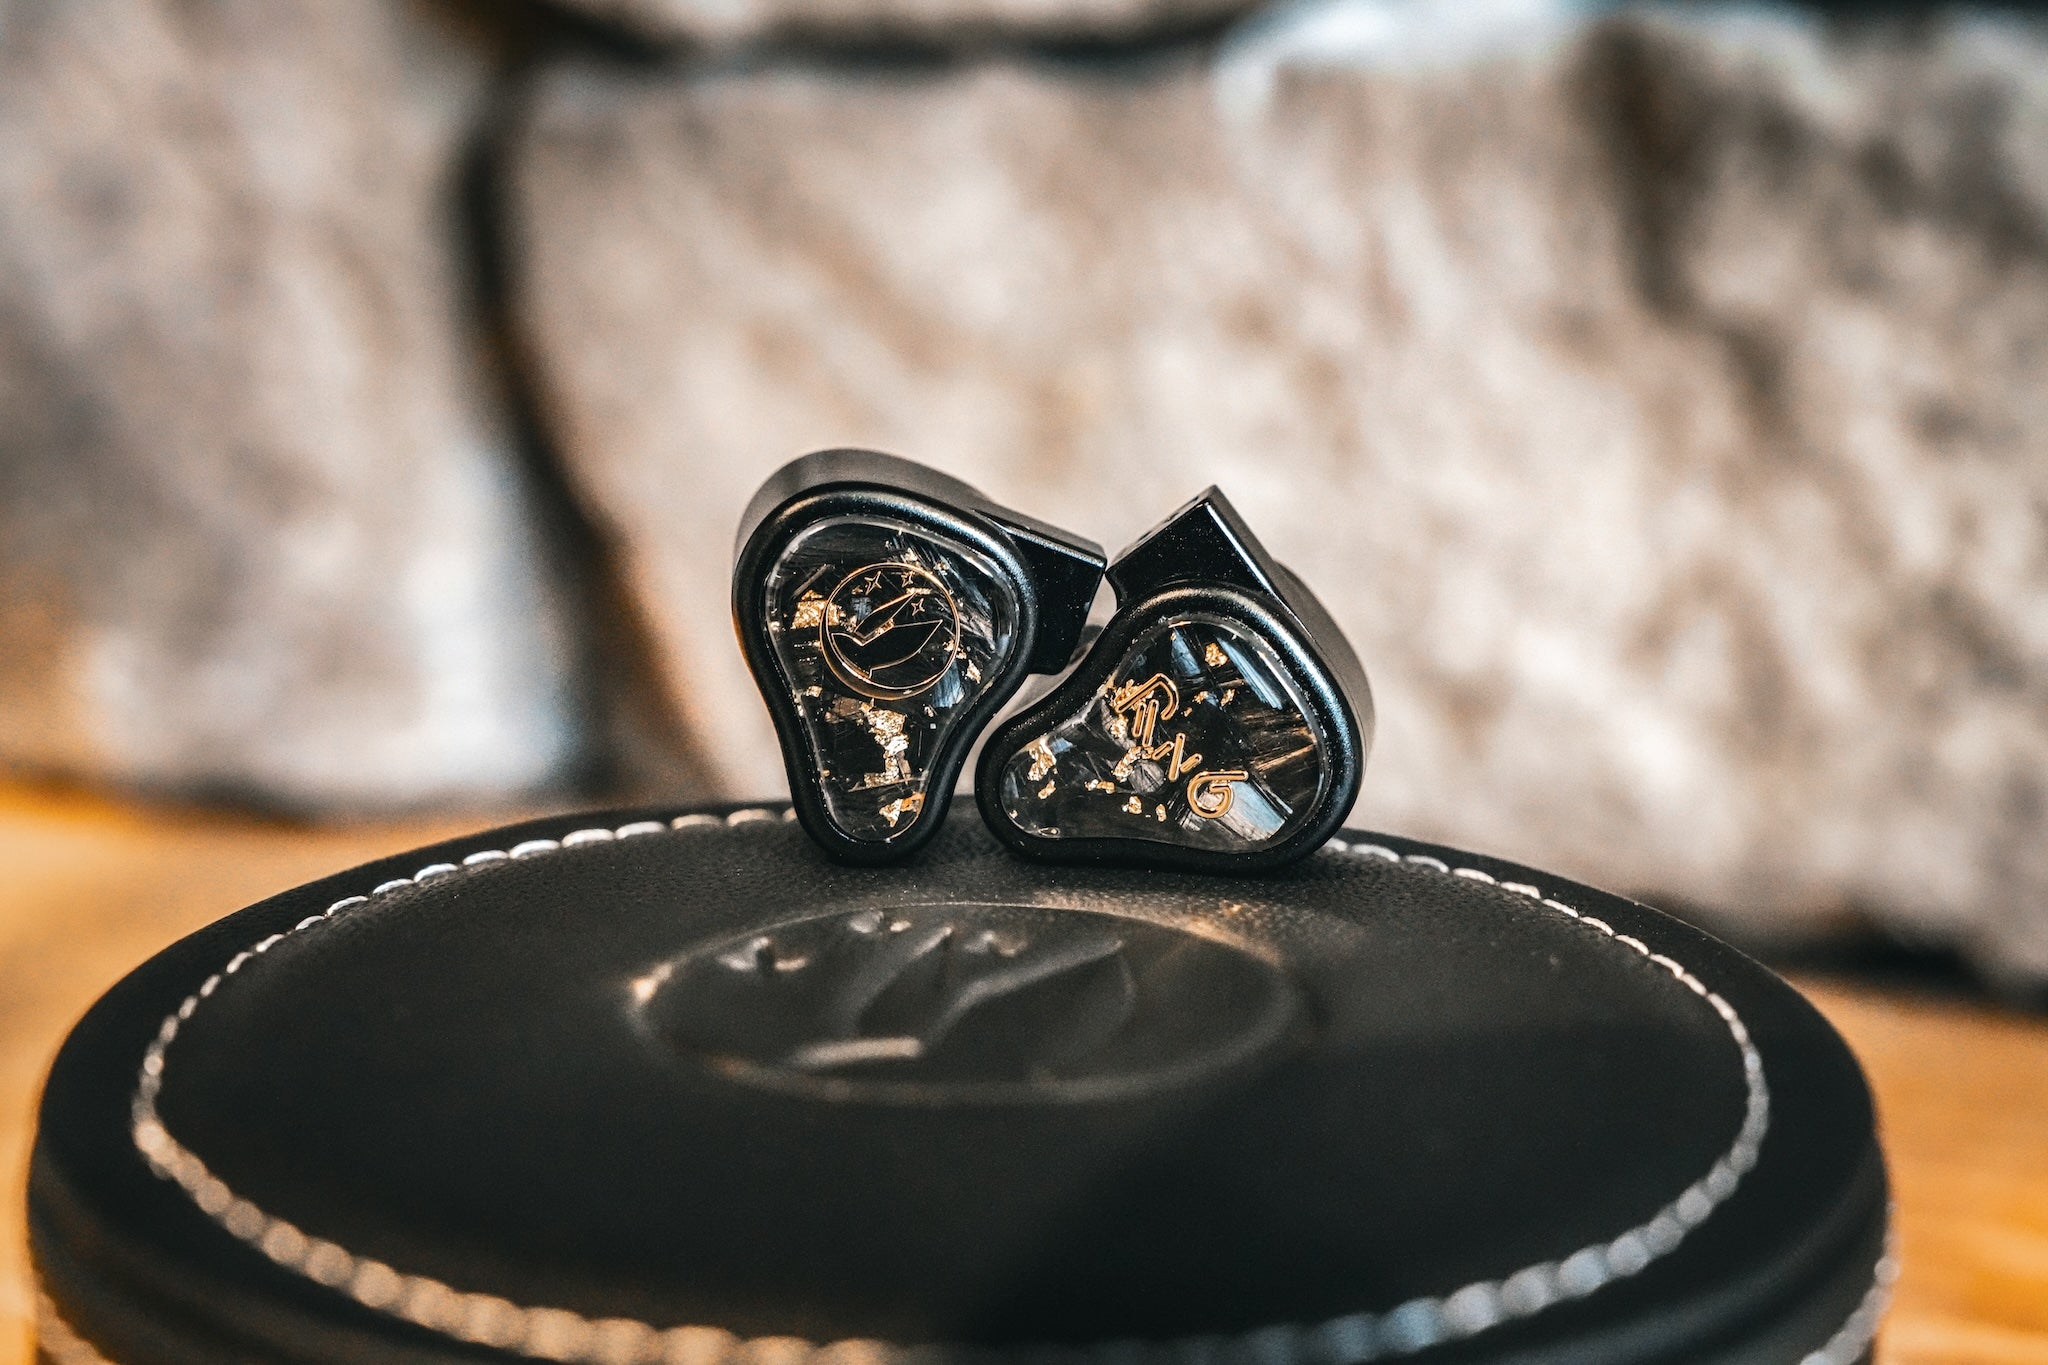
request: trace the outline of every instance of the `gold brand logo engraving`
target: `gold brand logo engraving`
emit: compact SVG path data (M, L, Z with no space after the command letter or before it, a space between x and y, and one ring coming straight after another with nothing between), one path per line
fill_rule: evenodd
M1170 744L1154 744L1153 735L1159 721L1171 719L1180 711L1178 687L1162 674L1156 673L1141 683L1133 681L1115 689L1109 698L1111 709L1122 718L1129 740L1141 757L1155 759L1163 756L1174 747Z
M899 562L869 564L846 575L821 604L799 603L796 624L815 624L825 659L835 677L854 691L877 700L903 700L934 687L953 664L959 646L960 626L957 602L942 580L921 565Z
M1190 807L1200 816L1207 819L1219 818L1229 811L1234 801L1234 784L1248 779L1248 773L1243 770L1219 770L1197 774L1187 783L1187 797Z
M1140 681L1135 680L1111 688L1107 701L1121 724L1128 749L1116 775L1126 777L1133 759L1165 760L1168 781L1176 781L1203 762L1203 753L1188 753L1186 732L1176 732L1171 740L1155 739L1160 721L1169 721L1182 712L1177 684L1160 672ZM1191 809L1204 819L1216 819L1227 813L1234 801L1234 783L1248 780L1248 771L1232 769L1196 773L1187 783L1186 798ZM1212 643L1208 651L1220 655L1221 651Z

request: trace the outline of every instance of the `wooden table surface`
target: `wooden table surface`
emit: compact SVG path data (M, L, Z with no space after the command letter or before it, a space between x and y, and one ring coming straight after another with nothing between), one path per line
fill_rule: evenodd
M1804 979L1801 984L1855 1046L1876 1088L1895 1180L1904 1270L1878 1358L1887 1365L2048 1365L2048 1020L1922 995ZM21 1226L22 1187L39 1079L69 1025L104 988L159 947L232 909L305 879L483 823L469 821L315 830L231 817L128 808L83 798L0 788L0 1111L0 1365L26 1365L34 1307Z

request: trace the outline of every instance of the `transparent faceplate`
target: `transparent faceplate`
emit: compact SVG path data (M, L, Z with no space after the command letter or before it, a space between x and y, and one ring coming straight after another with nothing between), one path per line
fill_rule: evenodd
M1274 648L1236 622L1205 614L1193 614L1143 630L1107 682L1087 697L1078 714L1057 722L1008 759L1002 771L1001 805L1021 830L1045 838L1133 838L1224 852L1255 851L1291 834L1311 813L1329 778L1323 733Z
M765 595L766 631L818 760L817 782L832 823L851 838L884 841L909 829L926 802L929 765L960 719L1007 665L1015 648L1019 606L1010 574L976 550L910 525L873 518L826 520L797 533L770 570Z

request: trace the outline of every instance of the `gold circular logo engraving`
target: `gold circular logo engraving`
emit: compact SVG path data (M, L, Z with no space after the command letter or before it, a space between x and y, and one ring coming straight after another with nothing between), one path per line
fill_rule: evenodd
M848 574L830 593L819 621L820 641L825 658L834 675L852 689L875 699L902 700L932 688L952 665L961 636L958 609L952 594L938 577L921 566L898 562L869 564Z

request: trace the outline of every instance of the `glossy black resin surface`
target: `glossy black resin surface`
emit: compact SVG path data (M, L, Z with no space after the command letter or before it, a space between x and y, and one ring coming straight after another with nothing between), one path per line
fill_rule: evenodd
M977 777L977 801L996 836L1024 855L1071 862L1117 862L1246 872L1268 869L1309 854L1340 823L1356 796L1371 738L1374 711L1365 674L1346 640L1305 584L1271 558L1218 490L1212 487L1118 556L1107 572L1117 595L1116 613L1073 675L989 736Z
M1081 698L1078 713L1056 721L1012 755L1002 769L1001 808L1020 830L1042 839L1126 838L1229 852L1254 852L1284 839L1311 817L1332 776L1323 725L1276 648L1244 625L1216 613L1188 613L1149 626L1137 636L1106 680Z
M776 725L793 798L805 829L832 855L854 862L899 862L922 846L943 816L970 746L1028 673L1065 667L1103 571L1103 556L1092 543L998 506L972 488L912 462L866 451L827 451L792 462L765 484L742 519L733 585L734 622L745 656Z
M856 840L883 840L913 825L928 796L933 765L1015 658L1023 613L1011 571L968 544L904 522L878 517L835 517L816 522L791 537L769 568L762 602L766 632L814 765L810 774L833 826Z

